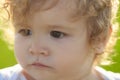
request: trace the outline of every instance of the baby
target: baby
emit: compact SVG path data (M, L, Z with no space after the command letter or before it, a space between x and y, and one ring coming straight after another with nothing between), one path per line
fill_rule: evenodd
M5 7L10 9L9 10L10 18L12 21L13 25L15 29L15 56L18 62L18 64L14 66L0 70L0 80L120 80L120 75L116 73L109 72L99 67L95 67L95 65L94 64L98 56L102 54L107 43L109 39L112 29L112 25L111 21L112 17L112 0L6 0Z

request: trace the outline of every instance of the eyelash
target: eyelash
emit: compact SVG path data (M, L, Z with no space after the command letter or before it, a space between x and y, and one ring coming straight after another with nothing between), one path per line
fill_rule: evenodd
M60 39L67 35L67 34L64 33L60 31L51 31L50 34L50 36L54 37L52 38Z
M19 33L23 36L28 36L32 35L32 31L29 29L21 29L17 32Z

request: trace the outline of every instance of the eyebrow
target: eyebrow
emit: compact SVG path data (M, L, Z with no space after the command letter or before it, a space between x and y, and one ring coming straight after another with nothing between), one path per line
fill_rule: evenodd
M74 30L76 28L74 27L69 26L57 25L49 25L48 27L51 29L61 29L70 30Z

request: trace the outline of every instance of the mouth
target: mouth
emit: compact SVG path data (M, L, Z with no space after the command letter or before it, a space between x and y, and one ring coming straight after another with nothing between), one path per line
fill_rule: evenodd
M35 62L31 64L33 65L32 66L39 68L53 68L50 66L46 65L39 62Z

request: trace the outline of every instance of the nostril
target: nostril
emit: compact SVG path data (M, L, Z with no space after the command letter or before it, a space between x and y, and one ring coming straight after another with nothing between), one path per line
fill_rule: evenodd
M34 49L30 48L29 51L30 54L35 55L39 55L48 56L49 54L47 50L45 49Z
M40 54L46 56L50 55L49 54L48 51L44 50L39 51Z
M30 48L29 51L30 54L34 54L33 50Z

